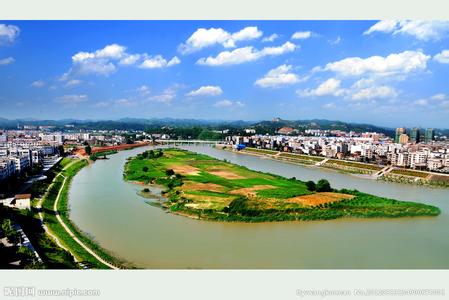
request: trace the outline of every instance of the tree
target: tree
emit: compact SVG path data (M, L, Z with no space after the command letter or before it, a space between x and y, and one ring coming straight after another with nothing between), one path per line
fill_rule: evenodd
M329 182L325 179L321 179L317 182L316 187L316 191L319 192L328 192L332 191L332 189Z
M91 145L86 145L88 146L84 146L86 147L84 148L87 155L91 155L92 151L92 150L90 146Z
M314 191L316 190L316 186L315 182L311 181L307 181L305 184L308 190L310 191Z
M175 172L171 169L167 169L166 171L166 175L169 176L175 175Z
M65 152L64 147L65 146L61 145L59 146L58 147L58 151L60 155L60 156L64 156Z
M145 165L142 169L143 172L148 172L148 167L146 166Z

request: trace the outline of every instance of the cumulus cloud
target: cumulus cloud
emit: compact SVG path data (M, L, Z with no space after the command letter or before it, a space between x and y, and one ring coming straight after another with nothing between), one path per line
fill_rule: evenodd
M385 57L381 56L372 56L367 58L353 57L346 58L342 60L330 63L325 66L324 70L331 71L344 76L358 76L367 74L384 76L389 75L403 75L417 71L424 71L427 67L427 62L431 57L419 51L403 51L405 52L391 54Z
M319 85L316 89L311 89L301 90L296 93L300 96L308 97L325 96L341 96L344 94L344 90L341 87L341 80L336 79L334 78L330 78Z
M312 36L312 32L310 31L297 31L299 32L295 32L291 37L291 39L299 40L300 39L307 39L311 37Z
M266 47L260 50L253 48L255 47L250 46L236 49L232 51L224 51L220 53L215 57L210 56L206 58L200 58L197 62L197 64L211 66L233 65L248 62L255 61L264 57L269 56L277 56L292 52L298 47L291 42L287 42L282 45L277 47Z
M425 41L434 40L439 40L449 35L449 20L405 20L401 21L397 20L386 20L378 22L363 33L367 35L377 32L390 33L394 35L406 35L411 36L419 40Z
M433 57L434 60L440 63L447 64L449 64L449 50L443 50L443 51L437 54Z
M0 24L0 45L4 43L13 43L18 36L20 32L20 31L19 27L12 25Z
M140 60L141 56L140 54L127 54L129 55L125 55L119 62L119 64L124 65L132 65L136 63Z
M279 36L279 35L275 33L273 34L272 34L269 36L263 38L262 41L263 42L272 42L280 37Z
M118 60L125 56L126 47L116 44L110 44L101 49L97 50L93 52L87 52L81 51L72 56L72 67L67 73L63 75L63 80L68 80L71 75L90 75L88 74L104 75L106 76L116 71L116 67L114 61Z
M240 108L244 106L244 104L243 103L239 101L234 101L225 99L223 100L217 101L214 105L215 107L222 108Z
M12 57L8 57L6 58L0 59L0 65L7 65L11 64L15 62L15 59Z
M45 86L45 82L41 80L36 80L38 81L35 81L31 83L31 87L40 88Z
M72 56L72 66L70 70L63 75L60 79L64 81L69 80L73 77L79 75L87 75L91 74L107 76L115 72L119 66L128 66L138 64L139 67L144 69L161 68L170 67L179 64L180 62L179 58L175 56L171 60L167 61L163 56L159 55L151 56L146 53L138 54L139 53L131 54L126 52L127 47L117 44L111 44L92 52L81 51Z
M292 66L284 64L276 68L271 70L262 78L258 79L254 84L263 88L275 87L279 87L285 85L289 85L297 83L303 80L296 74L292 72Z
M88 99L87 95L82 94L80 95L72 94L74 95L66 95L56 98L56 102L68 105L76 106L78 104L84 102L86 102Z
M263 33L256 27L246 27L241 30L237 32L233 33L228 32L221 28L200 28L195 31L187 40L187 41L179 46L178 49L181 53L186 54L194 52L204 48L220 44L224 47L229 48L236 46L236 42L256 39L261 37Z
M386 85L377 85L375 80L363 79L356 82L351 86L347 88L343 88L341 85L341 80L331 78L321 83L316 89L308 89L297 92L299 96L312 97L330 96L339 97L353 101L371 100L378 99L394 99L401 93L394 88Z
M145 69L149 69L164 68L173 66L178 64L181 62L179 58L175 56L171 60L167 61L165 58L160 55L158 55L151 57L147 57L139 66L139 68Z
M367 87L359 89L356 89L351 92L350 90L349 92L349 96L351 100L356 100L354 101L362 100L381 99L396 98L399 94L399 92L394 88L389 86L383 85L381 86L377 86Z
M218 86L203 86L195 90L194 90L186 94L186 96L192 97L201 96L217 96L222 94L223 92L223 90Z

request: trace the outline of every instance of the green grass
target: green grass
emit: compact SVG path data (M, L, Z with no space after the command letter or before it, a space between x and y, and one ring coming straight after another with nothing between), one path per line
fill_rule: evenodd
M267 173L253 171L244 167L215 159L205 155L178 149L163 149L163 156L147 159L140 156L129 159L125 167L124 177L126 180L156 183L166 187L165 195L168 200L161 205L172 212L185 214L201 219L228 221L260 222L267 221L333 219L344 217L358 217L363 218L376 217L434 216L440 213L438 208L423 204L393 200L348 190L334 191L334 193L341 193L342 197L335 202L311 205L296 201L297 197L316 193L307 189L305 182ZM312 195L313 199L325 200L325 194ZM169 169L177 169L179 173L172 175L165 172ZM222 174L211 174L218 170L226 172L226 176ZM355 196L351 199L341 200L348 195ZM235 177L224 178L230 174ZM194 171L196 175L190 173Z
M353 162L341 160L330 159L326 164L333 164L342 166L358 168L362 169L366 169L374 171L379 171L383 168L372 164L367 164L363 163Z
M286 157L294 159L304 160L308 160L316 162L318 162L322 161L326 158L322 157L314 156L300 154L286 153L284 152L279 155L282 157Z
M408 169L395 169L390 172L390 173L395 174L409 176L415 177L424 178L428 177L430 175L428 173L416 171Z

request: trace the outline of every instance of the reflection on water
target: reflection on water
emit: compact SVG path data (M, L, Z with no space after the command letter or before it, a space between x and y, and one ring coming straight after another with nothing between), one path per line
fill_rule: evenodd
M120 152L109 159L98 161L80 171L73 181L70 191L71 218L83 230L94 237L106 249L142 268L295 268L327 268L331 269L352 268L449 268L449 190L381 182L314 168L303 167L286 163L204 147L185 147L191 150L203 153L257 170L305 180L327 178L335 188L349 188L390 198L428 203L440 207L443 213L437 217L394 219L343 219L327 221L264 223L249 224L243 223L226 223L199 221L166 213L162 209L146 204L148 200L136 194L144 187L123 181L123 167L127 158L148 149L141 148Z

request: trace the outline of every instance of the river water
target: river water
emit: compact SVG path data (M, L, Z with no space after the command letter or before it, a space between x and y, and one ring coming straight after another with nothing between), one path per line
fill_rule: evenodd
M123 181L123 168L127 158L148 149L149 147L123 151L111 156L109 160L99 160L81 170L74 178L69 192L70 217L79 228L98 242L102 247L140 268L173 268L272 269L370 269L389 268L396 269L449 268L449 190L375 181L325 170L300 166L253 156L238 154L206 147L192 147L185 148L239 164L255 170L268 172L304 180L328 179L334 188L356 188L361 191L390 198L427 203L440 207L443 213L437 217L404 218L396 219L342 219L326 221L262 223L227 223L200 221L167 213L160 208L149 205L137 193L143 187Z

